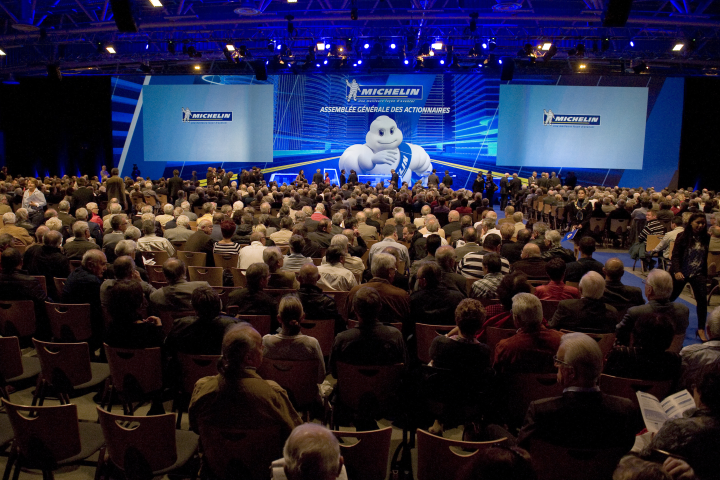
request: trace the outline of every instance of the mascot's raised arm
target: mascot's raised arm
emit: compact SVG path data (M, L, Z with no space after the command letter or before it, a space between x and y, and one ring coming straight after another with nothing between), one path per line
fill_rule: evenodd
M382 115L373 121L366 136L366 141L364 145L358 144L348 147L341 156L339 162L339 169L355 170L360 174L370 174L389 175L391 169L395 169L402 182L410 184L413 171L418 176L425 177L429 175L432 169L430 157L422 147L416 145L403 142L403 135L396 123L392 118Z

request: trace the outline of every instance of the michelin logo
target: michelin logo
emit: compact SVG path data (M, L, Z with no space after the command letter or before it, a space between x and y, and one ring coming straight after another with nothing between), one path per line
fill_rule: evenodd
M423 97L423 86L405 85L375 86L363 86L358 84L354 78L351 83L346 80L347 89L346 91L348 103L350 100L356 101L364 99L374 99L387 98L400 99L421 100Z
M571 125L594 126L600 126L600 116L575 115L555 114L550 110L544 110L543 121L543 125Z
M188 109L183 107L182 110L183 115L181 120L184 122L232 122L232 112L193 112Z

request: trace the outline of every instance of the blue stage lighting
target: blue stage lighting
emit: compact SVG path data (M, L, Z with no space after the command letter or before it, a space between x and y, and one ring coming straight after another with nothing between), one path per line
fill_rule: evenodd
M487 49L488 47L487 43L482 43L482 45L481 45L483 49Z
M357 61L357 64L360 65L363 63L361 59Z
M408 65L409 64L409 60L405 59L404 62L405 65Z
M319 69L320 65L319 63L315 65L317 66L315 67L318 67Z
M352 65L354 66L352 67L357 67L358 64L356 63Z
M630 43L630 47L634 47L635 45L633 41L631 39Z
M266 65L269 65L269 61L267 59L266 61Z
M328 50L330 50L331 46L331 45L326 43L325 45L325 49Z
M280 50L282 49L282 45L280 44L278 44L276 48L278 49L276 50Z
M391 49L395 49L396 48L396 44L395 43L391 43L390 46Z
M328 60L327 59L323 61L323 64L327 65L328 64Z
M482 68L483 66L482 62L481 64L480 62L478 65L479 68Z
M498 62L501 66L502 64L503 63L501 59L499 60L498 61Z
M363 46L364 49L369 49L370 46L369 43L365 43Z
M445 63L445 60L442 60L441 58L440 63L442 65L446 64Z

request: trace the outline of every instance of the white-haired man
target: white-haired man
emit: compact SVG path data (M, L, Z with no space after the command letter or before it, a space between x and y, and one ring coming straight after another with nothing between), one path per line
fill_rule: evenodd
M163 236L170 242L184 242L188 240L192 236L194 232L190 229L189 224L189 220L187 216L183 214L178 216L176 220L176 228L166 229Z
M562 300L549 324L550 328L599 333L609 333L614 331L617 323L617 309L603 302L602 298L605 290L605 279L596 272L588 272L582 278L579 284L581 299Z
M703 343L686 346L681 350L680 354L682 361L682 366L681 385L690 390L696 385L698 381L703 368L707 365L713 363L717 363L720 358L720 306L712 311L708 317L705 330L707 335L708 341Z
M344 467L338 440L330 430L318 424L306 423L295 428L286 441L283 452L283 458L273 463L273 480L347 480L347 473Z
M633 444L636 431L636 412L631 400L601 393L598 382L603 366L603 355L596 341L583 333L571 333L563 336L560 346L555 357L555 364L558 368L557 381L564 388L562 396L534 401L530 405L522 428L518 437L519 445L532 451L533 441L538 440L565 447L596 449L617 448L625 453Z
M8 212L3 215L3 225L0 229L0 234L6 233L10 235L21 242L25 245L30 245L34 241L32 237L26 229L15 225L16 221L16 216L13 212Z
M163 205L163 214L156 217L155 220L160 223L164 228L167 223L175 218L173 214L174 212L174 208L170 203Z

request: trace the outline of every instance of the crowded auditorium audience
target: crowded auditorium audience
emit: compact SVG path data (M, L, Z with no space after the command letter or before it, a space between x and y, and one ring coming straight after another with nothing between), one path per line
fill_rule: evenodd
M446 478L499 478L497 471L522 472L510 478L537 478L533 469L542 443L565 449L620 450L605 466L619 478L669 478L676 480L718 478L720 307L708 313L708 290L718 285L720 241L720 195L707 190L562 185L557 175L540 172L526 180L506 173L499 182L501 210L493 210L493 176L480 172L471 189L452 189L453 177L432 175L431 186L359 183L329 184L318 169L310 183L301 173L291 185L268 182L256 167L237 174L208 168L207 183L182 179L176 170L170 179L121 178L116 168L102 176L32 178L8 175L0 184L0 336L18 337L25 357L34 357L33 340L67 343L69 328L58 334L50 302L90 305L85 316L73 321L87 324L90 334L73 342L87 342L93 362L108 362L103 345L135 351L162 346L163 400L173 398L181 383L183 355L212 356L209 374L201 376L189 400L189 425L203 443L249 431L268 432L268 451L278 459L263 478L316 479L351 478L332 432L302 419L374 432L380 419L393 418L401 428L419 428L441 438L460 426L464 440L498 440L498 444ZM650 441L632 443L643 426L636 399L609 381L651 382L659 400L686 387L697 407L662 426ZM444 381L479 382L479 371L488 372L481 389L462 390L481 415L434 410L422 393ZM549 379L548 398L519 395L520 379L534 375ZM211 478L231 478L235 463L219 462L212 447L202 455ZM269 360L314 363L308 378L267 369ZM348 386L347 365L383 372L376 379ZM315 388L316 404L304 411L293 389L302 381ZM30 328L3 311L15 301L29 301ZM0 392L5 399L18 400L13 383L0 363ZM517 425L513 404L497 398L526 397ZM684 291L690 284L698 317L691 317ZM356 404L343 402L359 389L368 389ZM332 413L322 416L321 397Z

